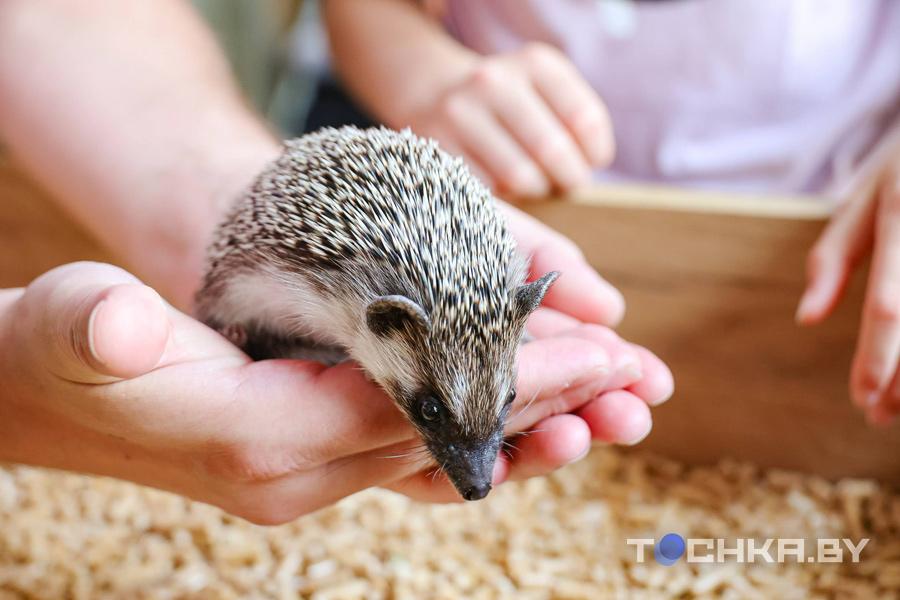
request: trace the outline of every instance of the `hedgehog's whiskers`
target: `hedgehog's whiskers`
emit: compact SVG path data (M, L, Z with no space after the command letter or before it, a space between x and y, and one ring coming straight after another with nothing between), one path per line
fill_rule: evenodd
M423 444L418 444L411 447L405 451L395 454L381 455L377 458L390 459L420 458L428 455L428 448Z
M526 404L521 408L513 415L507 417L505 424L507 424L511 422L517 418L522 415L530 408L542 391L542 388L539 388L532 396Z

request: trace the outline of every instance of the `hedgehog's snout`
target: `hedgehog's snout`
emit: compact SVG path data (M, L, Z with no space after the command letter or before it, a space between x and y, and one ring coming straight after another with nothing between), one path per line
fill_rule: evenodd
M448 443L441 454L440 461L448 477L461 496L467 501L478 500L486 497L492 488L493 469L499 450L499 442L493 438L488 440L472 443Z
M468 487L462 494L463 498L468 501L478 500L487 496L491 489L491 483L481 483Z

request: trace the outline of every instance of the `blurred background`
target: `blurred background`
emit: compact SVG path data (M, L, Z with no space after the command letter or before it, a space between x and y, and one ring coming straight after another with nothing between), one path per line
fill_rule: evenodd
M244 0L192 0L195 6L209 22L232 63L237 77L251 102L288 138L326 126L353 124L365 126L373 123L345 93L330 68L327 34L321 24L318 0L269 0L248 2Z

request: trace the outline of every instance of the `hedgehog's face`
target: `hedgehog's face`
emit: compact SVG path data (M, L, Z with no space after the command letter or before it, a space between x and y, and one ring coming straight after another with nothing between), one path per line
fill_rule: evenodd
M557 274L551 273L536 281L518 287L514 292L506 325L500 334L492 334L486 343L457 343L435 333L438 328L418 304L402 296L385 296L371 303L366 311L369 330L380 339L379 359L384 366L365 365L392 396L418 431L430 452L464 499L475 500L485 497L491 489L493 468L502 445L504 428L515 396L516 367L515 360L527 317L539 304Z

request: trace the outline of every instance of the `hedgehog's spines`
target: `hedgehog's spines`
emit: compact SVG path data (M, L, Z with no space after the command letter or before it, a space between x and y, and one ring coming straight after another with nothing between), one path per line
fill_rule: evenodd
M427 361L434 386L453 387L456 373L441 370L451 368L475 374L486 365L509 363L522 327L521 315L516 314L512 292L524 279L524 268L489 190L470 174L462 161L441 151L433 140L420 139L407 130L327 128L285 143L283 154L262 174L219 231L209 257L212 265L206 286L214 286L225 265L233 267L264 262L305 273L310 284L324 294L339 298L354 296L362 305L379 296L401 294L422 305L434 325L418 354ZM473 428L497 415L496 399L484 398L473 406L460 407ZM457 364L441 365L449 355Z

